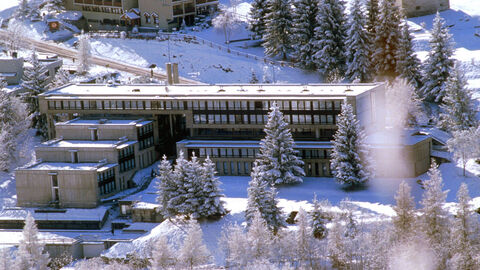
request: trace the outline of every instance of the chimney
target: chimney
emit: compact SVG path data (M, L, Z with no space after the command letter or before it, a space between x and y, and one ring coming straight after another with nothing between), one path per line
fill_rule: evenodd
M178 64L179 63L173 63L172 69L173 73L173 82L174 84L178 84L179 82Z
M172 63L166 63L166 67L167 79L167 83L168 85L172 85L173 84L172 67Z

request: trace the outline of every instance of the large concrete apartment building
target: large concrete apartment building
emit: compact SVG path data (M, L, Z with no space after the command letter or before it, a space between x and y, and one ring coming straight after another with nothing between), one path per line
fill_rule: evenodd
M435 13L438 11L442 11L446 10L450 8L449 0L396 0L397 5L402 8L404 12L407 17L413 17L422 16Z
M19 168L15 171L18 205L31 207L46 206L75 207L96 207L102 199L134 185L131 182L132 177L137 170L150 165L155 159L153 122L148 120L108 120L104 119L94 120L73 119L69 121L55 124L57 137L39 145L35 149L37 161L35 164Z
M206 13L216 9L218 4L218 0L65 0L66 10L77 11L81 11L87 22L88 26L94 29L101 29L103 28L116 29L116 26L142 26L156 28L163 30L169 30L180 27L184 20L188 26L192 24L196 15Z

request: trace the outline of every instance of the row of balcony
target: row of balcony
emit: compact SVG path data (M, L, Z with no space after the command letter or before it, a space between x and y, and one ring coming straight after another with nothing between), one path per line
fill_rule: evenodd
M86 4L104 6L109 6L122 7L122 3L121 0L74 0L74 3L77 4Z

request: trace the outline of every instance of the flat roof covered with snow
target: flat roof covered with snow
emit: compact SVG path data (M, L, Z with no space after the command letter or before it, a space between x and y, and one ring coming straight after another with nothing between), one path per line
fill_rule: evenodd
M220 148L260 148L260 141L248 141L244 140L240 141L231 140L233 141L221 140L182 140L176 143L178 144L182 144L189 148L197 147L208 148L213 148L211 147ZM293 148L300 149L332 149L332 143L327 141L296 141Z
M270 99L273 97L280 99L331 98L335 98L339 99L348 96L356 96L369 91L378 87L383 87L383 83L372 83L368 84L308 84L304 85L300 84L227 84L205 85L168 85L168 86L157 84L121 85L87 84L71 84L40 94L47 99L65 99L81 97L87 99L119 99L123 98L136 99L178 99L182 100L195 99L221 99L240 98L248 99L252 98L259 99Z
M147 124L152 123L152 121L140 119L133 120L123 119L83 119L78 118L67 121L54 124L57 126L77 126L75 125L82 126L91 126L112 125L116 125L137 126L142 126Z
M389 130L380 131L369 134L366 138L366 143L372 147L391 146L397 146L414 145L430 138L428 135L418 134L416 130L404 130L396 132Z
M115 141L111 140L101 140L97 141L87 140L52 140L40 144L35 148L111 148L120 149L134 144L138 141L125 141L119 140Z
M67 171L65 170L72 171L101 171L115 167L117 164L115 163L111 164L107 164L102 162L94 163L75 163L53 162L42 162L26 167L21 167L17 169L20 170L58 170Z

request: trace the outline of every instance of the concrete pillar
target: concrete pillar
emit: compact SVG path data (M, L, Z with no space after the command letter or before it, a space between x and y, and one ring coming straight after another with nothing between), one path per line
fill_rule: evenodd
M172 66L172 70L173 82L174 84L178 84L179 82L179 76L178 67L178 63L173 63Z
M173 84L172 67L172 63L166 63L166 67L167 79L167 83L168 85L172 85Z

